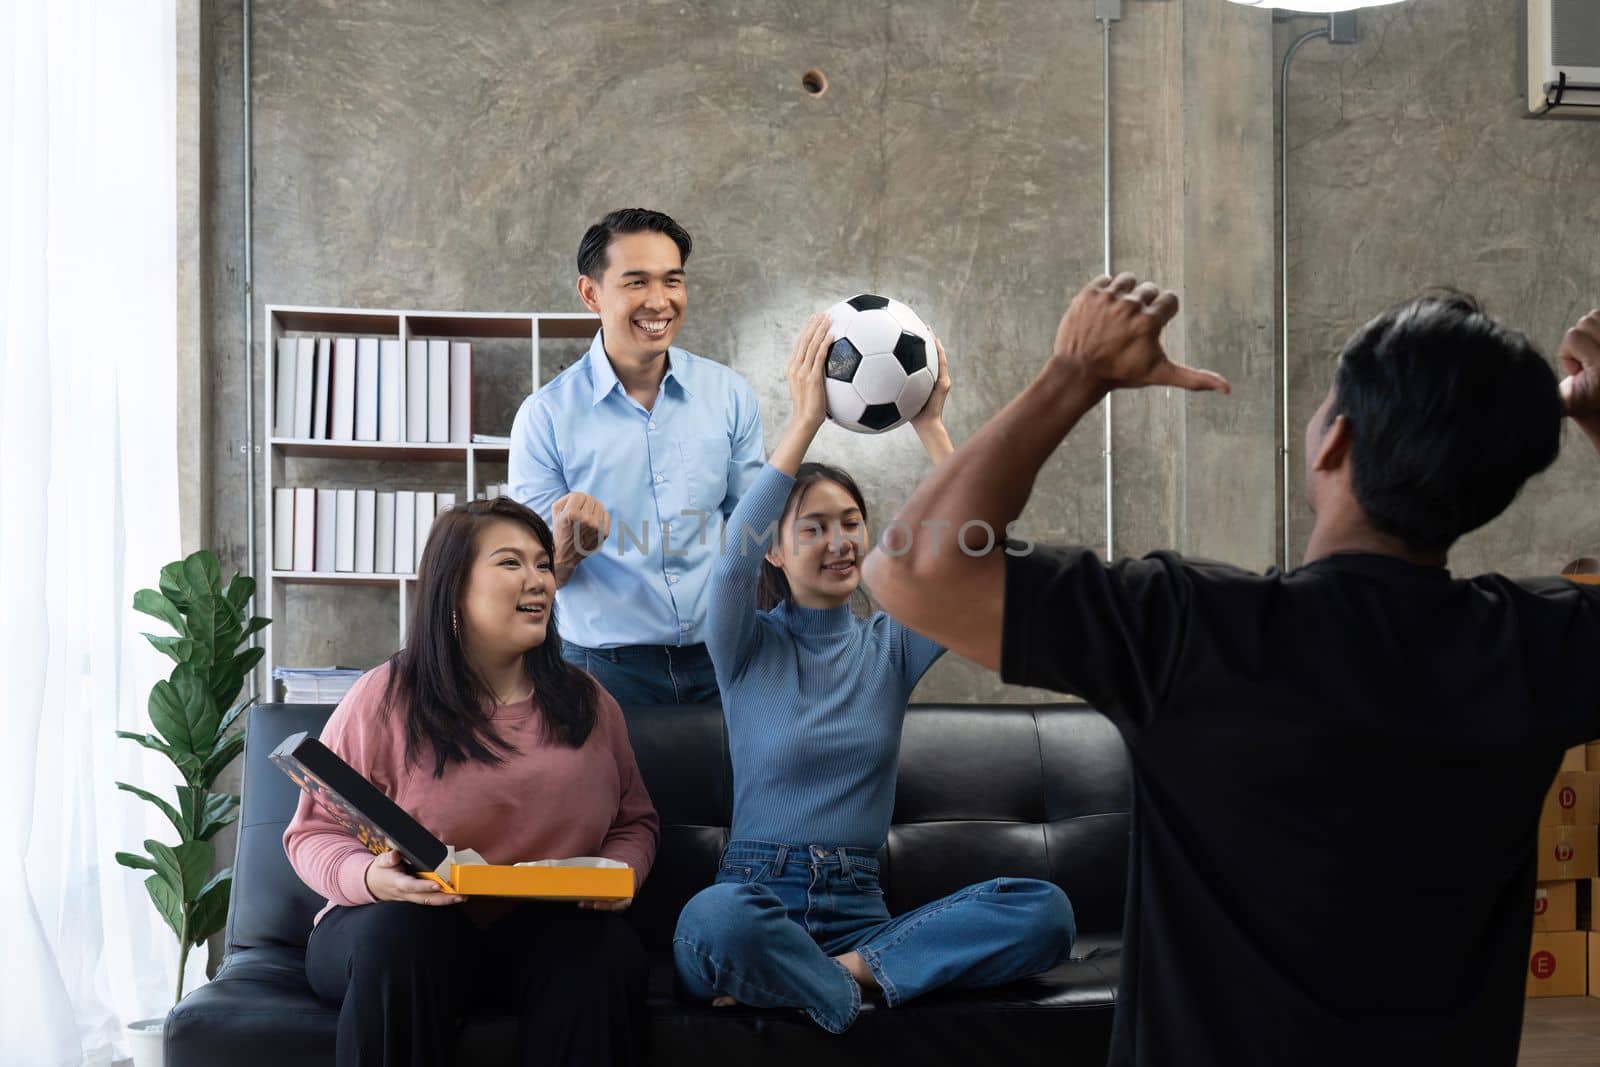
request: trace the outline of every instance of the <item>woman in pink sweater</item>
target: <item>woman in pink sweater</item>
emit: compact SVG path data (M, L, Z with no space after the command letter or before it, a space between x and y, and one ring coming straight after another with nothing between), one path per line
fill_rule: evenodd
M444 842L478 851L491 864L594 854L626 862L641 885L655 857L660 824L637 768L619 706L589 675L563 661L554 618L551 533L539 516L508 498L460 504L437 519L425 548L407 647L360 679L331 717L321 739ZM339 1067L451 1063L460 1016L481 1011L518 1015L522 1062L576 1065L634 1064L642 1060L644 955L636 935L618 914L629 902L568 905L462 898L411 874L392 852L376 858L304 794L283 839L288 858L303 881L330 902L318 915L306 951L306 974L317 996L340 1005L337 1054Z

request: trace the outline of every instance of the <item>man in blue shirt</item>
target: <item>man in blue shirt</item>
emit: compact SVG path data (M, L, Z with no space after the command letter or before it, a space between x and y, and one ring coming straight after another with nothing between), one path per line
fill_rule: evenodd
M704 642L704 592L728 517L763 465L762 431L754 391L736 372L673 346L688 303L685 265L693 246L688 232L663 213L631 208L612 212L585 233L578 252L578 291L585 305L600 316L601 328L586 355L524 401L514 421L509 472L510 494L549 521L556 543L557 602L565 658L592 673L622 705L714 701L719 694Z

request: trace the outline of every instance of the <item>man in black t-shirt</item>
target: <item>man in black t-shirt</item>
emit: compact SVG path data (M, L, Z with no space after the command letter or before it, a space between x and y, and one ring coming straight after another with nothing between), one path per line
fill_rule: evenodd
M1562 384L1528 342L1455 294L1424 297L1380 315L1350 338L1327 398L1306 429L1307 489L1316 522L1302 567L1261 575L1163 552L1106 565L1087 549L993 549L986 530L1003 530L1021 514L1039 469L1078 420L1113 389L1157 385L1227 391L1223 379L1169 361L1159 340L1178 298L1126 275L1095 281L1073 300L1040 377L926 480L898 516L916 535L868 558L864 576L883 606L914 629L1020 683L1081 695L1113 719L1127 742L1134 771L1134 822L1122 976L1110 1062L1121 1065L1515 1064L1535 881L1535 842L1541 802L1565 749L1600 734L1600 589L1553 580L1455 579L1445 568L1451 543L1500 514L1525 481L1555 460L1564 412L1600 447L1600 310L1580 321L1562 344Z

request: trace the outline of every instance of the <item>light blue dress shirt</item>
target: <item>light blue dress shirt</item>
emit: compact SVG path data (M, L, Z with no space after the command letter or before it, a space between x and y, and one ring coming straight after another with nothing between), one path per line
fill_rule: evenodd
M514 421L509 459L509 494L551 522L553 503L571 491L594 496L611 514L611 533L600 551L582 560L556 599L561 636L590 649L635 645L689 645L704 641L706 589L720 546L733 535L723 530L738 501L764 466L762 429L755 394L747 382L730 368L675 347L668 350L669 366L651 411L632 400L618 380L598 333L586 355L524 401Z

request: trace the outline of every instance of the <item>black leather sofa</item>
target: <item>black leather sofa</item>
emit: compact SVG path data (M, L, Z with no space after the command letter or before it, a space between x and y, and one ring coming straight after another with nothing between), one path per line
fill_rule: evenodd
M651 1062L664 1065L739 1062L781 1064L979 1063L1097 1065L1105 1062L1118 977L1130 819L1129 771L1124 746L1109 722L1090 708L1065 705L918 705L907 715L893 829L882 855L883 882L892 913L899 913L976 881L1002 875L1049 878L1069 893L1080 932L1073 959L1046 974L1011 986L976 993L934 994L896 1010L867 1007L845 1036L829 1035L796 1011L724 1010L676 998L669 944L677 914L691 895L712 881L731 818L731 775L721 711L711 706L637 708L628 712L632 743L663 824L660 856L630 915L650 952ZM321 729L331 707L262 704L249 713L235 882L226 933L226 954L214 980L175 1006L166 1022L168 1067L333 1064L337 1009L314 998L303 975L303 948L320 900L297 879L282 850L281 838L298 792L266 756L290 732ZM456 1062L488 1066L511 1062L514 1019L476 1016L463 1025Z

